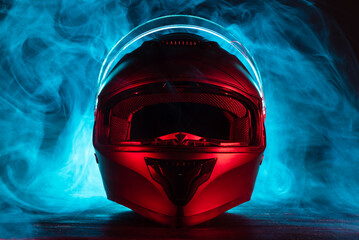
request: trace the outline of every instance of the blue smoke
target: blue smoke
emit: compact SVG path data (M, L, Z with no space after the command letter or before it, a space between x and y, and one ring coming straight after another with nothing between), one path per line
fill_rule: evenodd
M99 171L93 155L92 138L93 116L98 74L105 56L115 43L131 29L139 24L156 17L171 14L189 14L207 18L224 26L241 38L243 43L255 58L262 75L267 108L266 128L267 132L267 147L253 196L253 204L300 207L309 206L319 209L340 209L347 212L359 209L359 159L359 91L358 64L345 39L332 21L326 17L310 1L300 1L290 4L279 1L244 1L236 4L226 1L205 1L201 0L183 1L115 1L51 1L9 0L0 4L0 104L0 210L0 233L11 236L11 231L1 224L18 219L30 222L42 214L78 213L92 209L106 209L111 203L106 200ZM120 206L113 204L111 211L124 211Z

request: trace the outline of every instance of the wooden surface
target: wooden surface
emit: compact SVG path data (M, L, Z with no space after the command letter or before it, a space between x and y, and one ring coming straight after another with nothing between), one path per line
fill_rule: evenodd
M30 222L20 221L9 223L2 223L2 232L6 234L0 238L23 238L60 239L75 239L82 238L99 239L103 238L112 239L323 239L327 240L334 239L359 239L359 215L338 213L328 211L324 214L313 210L290 210L258 208L249 208L240 207L225 213L210 221L196 226L185 228L172 228L159 225L141 217L132 211L126 210L116 214L105 212L85 212L68 215L52 215Z

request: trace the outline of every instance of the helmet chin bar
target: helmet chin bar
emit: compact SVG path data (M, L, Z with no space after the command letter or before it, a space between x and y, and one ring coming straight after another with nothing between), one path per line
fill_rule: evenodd
M99 93L93 137L93 141L105 189L109 199L128 207L145 217L166 225L194 225L210 219L229 209L250 199L259 167L263 158L263 153L266 144L265 139L263 103L262 94L253 83L251 76L244 65L234 56L225 51L216 43L194 35L183 33L163 36L143 43L139 48L124 56L107 76L106 83Z

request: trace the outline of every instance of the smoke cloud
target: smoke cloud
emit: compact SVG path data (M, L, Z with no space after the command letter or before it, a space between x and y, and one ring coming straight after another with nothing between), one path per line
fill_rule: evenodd
M359 210L359 100L358 64L350 47L332 20L325 16L309 1L296 1L290 4L283 1L204 1L200 0L182 1L49 1L11 0L0 3L0 112L0 234L11 237L11 229L1 226L4 222L21 220L30 222L40 214L54 214L77 213L91 209L106 209L110 202L106 200L99 171L93 155L92 134L97 79L103 59L116 42L135 26L156 17L172 14L190 14L206 18L222 25L241 39L256 61L262 76L267 109L266 127L267 135L267 147L252 199L253 203L276 206L313 207L319 211L338 208L342 211ZM110 211L124 211L118 206Z

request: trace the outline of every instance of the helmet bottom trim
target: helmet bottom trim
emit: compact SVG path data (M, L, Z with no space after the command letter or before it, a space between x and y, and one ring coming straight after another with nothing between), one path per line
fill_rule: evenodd
M214 218L228 210L234 207L250 200L250 196L245 195L208 211L198 214L186 216L181 215L181 207L178 208L178 212L176 216L171 216L156 212L141 206L137 204L127 200L124 198L118 197L114 200L110 198L109 199L122 205L129 208L140 215L148 219L153 220L161 224L171 226L177 227L188 226L192 226L200 223L205 222Z

